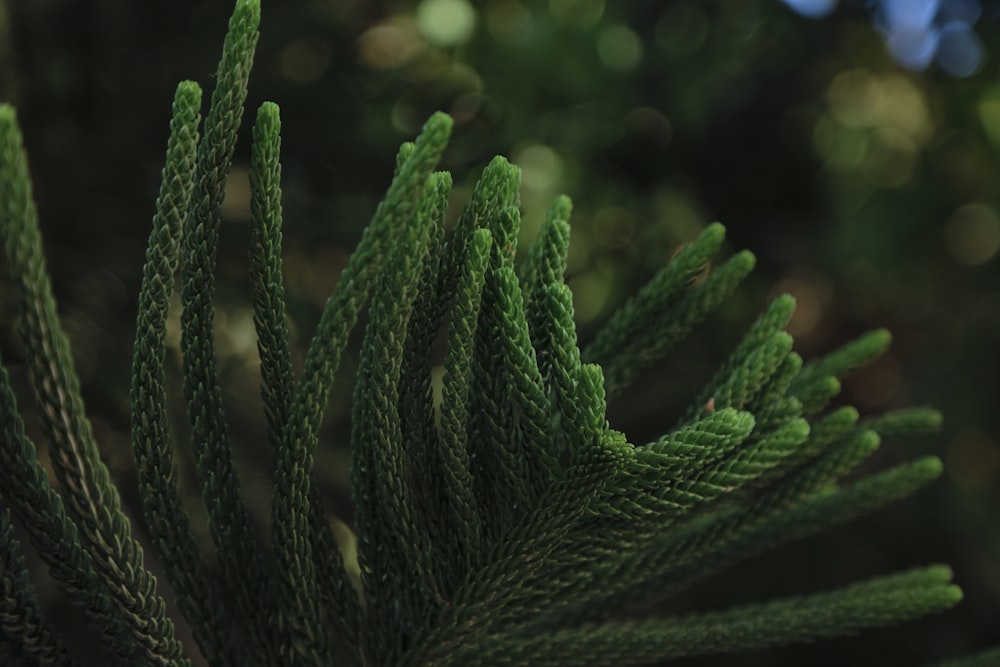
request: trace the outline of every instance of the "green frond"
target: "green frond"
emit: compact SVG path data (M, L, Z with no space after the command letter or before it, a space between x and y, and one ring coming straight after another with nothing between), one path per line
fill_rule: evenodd
M401 144L397 152L395 166L394 177L398 176L401 170L415 150L416 146L415 142L409 142L409 141Z
M0 498L25 528L32 544L57 584L68 596L71 603L86 614L87 620L98 632L108 657L124 664L140 660L138 647L122 615L122 611L111 598L105 581L98 575L91 555L83 546L76 526L69 517L58 494L50 486L46 473L36 457L36 448L26 434L6 369L0 366L0 444Z
M282 439L276 458L276 481L272 512L272 527L279 572L280 595L288 623L285 652L299 652L304 660L314 659L320 643L326 640L320 617L315 612L315 566L312 559L313 548L308 537L310 474L320 423L342 352L362 306L367 299L379 270L388 259L387 238L409 220L446 143L451 127L451 119L443 114L435 114L428 121L412 149L401 149L409 156L400 160L396 176L324 308L318 327L307 352L302 378L295 396L291 419ZM354 488L355 495L366 493L362 488Z
M839 392L841 380L860 368L868 364L885 352L891 341L891 335L883 328L868 333L832 352L822 358L811 362L805 366L790 388L790 393L798 397L803 405L804 414L814 414L820 410Z
M442 616L407 655L406 665L436 665L467 639L492 628L537 614L540 605L569 604L572 598L559 597L574 583L554 575L565 570L560 557L573 532L584 533L583 520L591 505L619 472L624 458L621 439L610 431L604 431L597 442L579 453L564 472L564 477L553 484L521 523L511 526L489 553L489 560L470 570Z
M268 426L268 440L276 452L280 446L281 437L290 420L296 385L292 364L285 304L283 271L281 258L282 220L280 177L280 119L278 106L266 101L259 109L253 132L253 148L250 174L252 223L251 228L250 272L253 291L254 318L261 364L262 394ZM342 557L317 489L310 491L310 531L317 565L318 593L328 624L336 628L335 639L343 648L356 639L357 600L345 571Z
M250 273L264 410L275 470L269 543L257 534L241 487L223 406L214 336L215 273L224 191L242 118L260 18L260 0L236 0L200 139L201 90L191 81L179 85L140 290L130 393L133 446L149 538L203 657L210 665L622 666L814 640L904 621L951 607L962 597L947 568L936 565L827 592L696 614L636 620L636 612L754 555L839 524L903 498L940 475L942 463L931 456L846 483L842 481L888 439L937 430L941 415L925 407L864 419L849 405L823 413L847 375L885 351L890 335L877 330L816 361L804 363L785 330L796 304L788 294L773 299L669 432L639 447L608 422L607 402L672 349L732 293L756 262L747 250L712 265L725 240L722 225L709 225L606 323L581 353L566 274L571 204L566 196L555 199L518 272L514 260L520 229L520 170L501 157L489 162L450 234L444 230L453 178L437 169L453 126L446 114L433 114L415 141L400 146L391 184L325 305L298 378L293 369L282 262L281 122L276 104L261 104L254 124L251 158ZM24 149L13 109L0 104L0 228L20 315L28 369L62 495L54 490L26 432L6 369L0 375L0 661L63 665L77 663L43 619L10 521L16 519L53 578L101 641L103 665L189 666L94 440L47 275ZM348 340L370 298L351 415L351 478L354 521L342 554L314 478L313 463L327 401ZM203 560L182 503L166 408L167 319L178 268L181 277L183 386L197 470L221 577ZM443 332L447 343L441 376L435 366Z
M826 447L824 452L813 460L788 473L785 477L756 501L751 511L758 514L765 514L771 509L787 506L805 496L834 483L862 463L878 449L880 442L878 435L873 431L865 429L855 429L850 435L842 438Z
M9 512L5 507L0 509L0 631L8 640L20 659L30 664L49 665L56 667L73 667L80 664L69 652L49 623L45 620L28 575L18 542L14 535Z
M260 16L259 0L238 0L230 20L198 152L196 174L189 215L182 238L181 347L183 354L183 388L199 480L219 563L244 622L250 623L244 628L251 650L275 662L279 658L274 626L278 614L271 601L270 586L257 535L240 486L223 409L214 342L214 306L216 257L221 223L221 206L247 93L247 84L256 46Z
M807 416L812 416L821 412L840 393L842 386L839 379L831 375L817 377L807 383L794 383L789 392L800 401L802 415Z
M406 443L407 465L411 472L415 507L414 519L418 524L417 529L437 538L446 532L438 519L444 510L442 506L443 482L439 474L438 449L432 381L432 359L428 351L433 348L443 326L443 318L437 307L437 291L442 265L440 253L434 251L444 243L445 234L444 223L452 181L448 172L435 172L429 177L428 194L416 215L426 217L429 229L428 252L424 255L410 321L407 327L400 374L399 399L402 438Z
M710 473L707 477L716 483L732 486L750 483L755 487L761 486L764 481L771 478L770 473L790 456L808 439L810 428L807 420L796 418L783 423L772 431L756 434L749 446L739 449L719 467L718 472Z
M489 163L475 187L471 197L458 219L445 251L445 269L442 276L447 281L441 295L446 298L452 294L465 251L465 247L475 230L482 227L491 227L492 219L496 212L505 208L517 206L520 183L520 170L502 157L497 156ZM494 242L499 246L512 241L516 243L516 235L512 238L501 238L496 235L496 230L490 229L494 234Z
M828 483L832 483L846 475L862 463L878 449L882 441L875 431L860 427L850 437L828 447L825 453L798 475L800 487L812 487L817 489Z
M489 511L494 507L524 507L529 494L528 465L523 447L525 443L517 438L517 416L507 394L508 375L505 367L504 324L510 321L509 303L504 303L500 292L499 275L502 268L510 269L513 264L513 240L520 222L516 209L505 207L494 211L488 222L493 242L485 279L475 340L473 382L477 389L472 395L469 426L471 439L475 444L472 458L475 483L486 524L487 538L496 540L504 527L504 515ZM520 176L517 170L503 169L501 173L510 174L501 184L507 184ZM523 321L523 304L519 315Z
M724 455L732 448L742 443L750 434L757 422L752 414L729 407L725 407L702 415L700 419L688 423L662 436L657 440L637 449L638 458L668 469L679 477L692 468L701 467Z
M676 534L664 540L663 549L653 548L642 561L661 563L659 574L644 582L646 588L639 597L661 597L694 584L734 563L792 540L800 539L864 515L911 494L940 476L942 465L936 457L928 457L860 480L840 489L826 488L814 492L794 504L774 507L770 512L762 515L752 507L721 512L716 518L694 523L687 529L679 529Z
M282 449L278 457L278 475L280 480L284 469L308 469L322 416L347 338L387 258L387 238L405 222L446 144L452 122L445 114L436 114L428 120L416 144L403 146L397 157L397 172L389 189L342 274L334 291L325 304L317 330L310 343L299 388L296 394L292 419L282 441ZM278 516L286 511L285 502L276 496L275 510ZM278 493L281 497L285 492L279 483Z
M442 264L440 253L432 251L443 244L445 235L444 222L452 181L448 172L434 172L429 177L426 195L418 210L419 225L428 229L428 249L417 272L419 277L403 348L398 393L400 432L405 458L403 466L407 473L408 492L412 506L407 518L410 534L419 535L422 547L416 557L418 561L414 569L429 572L426 582L409 577L415 600L431 605L439 603L458 573L445 566L455 556L446 545L451 545L454 532L452 524L448 522L446 494L433 395L431 354L443 324L443 318L437 307L438 289ZM434 595L423 594L431 588Z
M886 329L878 329L864 335L809 365L805 371L819 375L832 375L842 379L861 367L868 364L885 352L891 342L891 335ZM804 371L802 381L807 380L808 376Z
M285 309L284 284L281 255L282 225L280 147L280 119L278 106L266 101L259 109L253 131L252 157L250 173L251 199L250 269L253 292L254 321L257 334L263 384L262 393L268 427L268 440L274 449L278 448L281 434L288 422L295 387Z
M544 326L541 340L535 339L541 369L547 370L545 377L554 421L553 428L556 453L561 456L570 449L571 444L583 441L582 421L580 414L581 406L576 399L576 387L581 368L580 352L577 343L571 290L564 282L548 287L543 296L548 324Z
M666 531L651 533L624 549L617 549L619 556L591 585L586 604L597 613L618 609L627 604L636 605L663 599L745 559L790 541L803 538L866 514L907 496L939 476L942 468L939 459L928 457L858 481L842 489L817 491L795 503L777 503L772 506L763 501L760 507L742 502L720 506L716 511L692 517ZM579 612L570 619L585 620L596 615L579 606ZM583 555L591 548L589 539L574 546Z
M565 274L570 233L569 220L572 208L571 200L564 195L556 198L548 210L537 236L529 247L526 257L519 270L519 279L525 299L526 315L533 340L546 340L549 336L545 330L548 320L545 315L545 292L552 286L562 283ZM546 375L544 356L539 349L539 364Z
M492 217L499 209L517 206L520 181L520 170L498 155L488 164L476 185L470 199L464 207L444 247L440 249L440 268L433 313L439 320L443 318L454 296L465 259L466 247L477 229L490 227ZM509 252L513 252L513 245Z
M162 599L155 591L155 578L142 565L141 548L132 538L130 524L120 508L119 496L100 457L84 407L68 341L59 320L45 263L22 139L13 108L4 105L0 107L0 235L4 238L8 265L17 298L21 320L20 332L27 348L48 353L28 355L28 369L39 410L51 417L41 421L50 445L54 471L68 498L69 515L74 519L95 566L113 600L129 623L129 630L151 664L186 664Z
M790 459L789 463L795 464L804 462L818 455L831 445L851 433L854 428L858 423L859 415L857 409L851 406L843 406L832 411L820 418L810 423L810 437L795 457Z
M862 422L863 426L872 430L879 434L883 439L892 440L939 432L943 419L941 413L936 409L925 407L898 409L882 415L867 418Z
M503 346L502 352L510 401L516 416L516 432L519 436L521 455L525 459L526 473L523 478L524 488L520 490L520 503L533 502L558 474L558 458L550 431L549 408L543 381L529 333L520 285L512 267L503 265L496 274L499 309L502 316L498 332Z
M181 82L176 92L165 164L143 271L143 281L140 291L132 371L131 408L133 450L146 519L155 551L164 564L169 582L186 617L190 619L194 635L206 658L221 664L239 664L240 658L234 649L225 650L232 620L223 605L224 594L216 582L207 577L207 569L200 555L183 506L170 440L166 402L165 381L166 330L170 300L180 259L180 240L187 216L194 179L200 117L201 90L194 82Z
M576 400L578 408L577 417L579 421L576 427L580 438L577 442L577 448L572 449L570 453L572 458L579 456L586 456L593 443L598 442L608 429L608 424L606 418L606 394L604 374L600 365L587 363L582 365L579 369L576 385Z
M798 407L785 395L790 384L802 366L802 359L794 353L781 353L768 347L787 336L782 330L791 318L795 308L795 300L787 294L782 294L774 299L748 330L739 343L688 409L686 419L693 419L707 404L717 408L733 400L733 396L726 397L726 391L732 392L735 387L742 394L735 397L740 401L739 406L751 411L761 426L766 426L799 416ZM775 374L753 387L739 387L740 378L745 376L747 364L753 359L759 359L761 354L775 354L773 359Z
M598 333L584 354L589 359L599 360L616 355L632 340L641 335L652 320L679 297L682 291L691 287L698 275L707 269L709 260L720 248L725 236L724 226L714 223L706 228L693 242L685 247L650 280L636 295L629 299Z
M750 252L741 251L716 268L703 280L690 289L682 291L676 300L659 307L651 307L645 314L625 311L626 322L639 320L627 328L636 330L635 337L623 343L620 349L611 348L610 341L616 338L609 335L599 347L597 339L582 352L584 361L599 363L604 369L610 396L615 396L630 384L640 372L661 358L677 343L687 337L693 328L733 292L754 266L755 258ZM616 314L611 321L618 319Z
M361 365L366 371L359 377L355 392L355 410L352 416L352 483L355 490L355 523L359 538L359 561L374 632L369 639L383 650L393 653L392 643L400 641L404 627L412 627L417 609L405 608L393 599L417 583L432 590L438 585L433 581L434 567L427 557L427 535L415 530L413 487L402 437L398 392L406 328L410 321L420 273L430 231L430 218L418 214L403 231L387 260L393 271L383 272L373 294L370 318L361 355ZM436 190L432 182L425 188L424 199L433 207Z
M728 373L710 381L704 393L707 397L704 401L700 398L689 408L684 420L694 419L703 412L710 399L714 409L729 407L740 409L752 403L760 394L767 384L781 369L792 348L792 337L785 332L776 331L763 338L754 347L738 348L727 364Z
M564 667L611 667L755 649L852 633L865 629L890 625L952 607L962 599L961 589L951 584L951 571L942 565L872 580L830 592L795 597L721 611L674 618L601 624L524 636L515 633L494 635L460 648L439 664L458 667L494 667L521 665Z
M473 346L486 270L492 246L492 236L487 229L478 229L473 235L467 249L467 258L457 287L455 304L449 328L447 353L445 359L439 433L441 471L449 521L444 522L452 527L456 535L440 537L450 543L448 557L443 559L438 577L443 581L447 578L449 592L458 584L458 573L469 571L481 556L483 549L483 521L474 490L467 427L472 381Z
M801 441L764 475L757 478L755 488L766 487L754 500L749 512L761 514L772 508L788 505L805 495L837 480L862 462L879 447L879 438L873 431L854 427L857 421L857 412L852 408L846 407L832 413L825 418L809 426L808 436ZM750 514L744 513L743 520Z

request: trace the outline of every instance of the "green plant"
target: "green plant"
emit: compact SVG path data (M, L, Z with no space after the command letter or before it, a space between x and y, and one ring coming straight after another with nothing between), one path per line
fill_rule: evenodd
M518 170L500 157L491 162L450 234L443 229L451 176L434 170L449 137L451 119L436 113L415 142L400 148L394 180L328 302L298 378L293 371L286 328L282 279L278 108L265 102L253 129L251 260L268 438L274 450L275 482L269 542L257 536L241 491L223 411L213 343L214 271L223 188L241 119L259 19L259 0L237 1L202 137L198 136L201 91L190 81L179 85L140 295L131 392L133 446L148 530L181 611L211 665L627 665L827 637L897 622L947 608L962 597L947 567L933 566L819 594L667 619L623 615L716 573L733 562L862 514L912 492L941 473L940 461L928 457L840 487L839 480L877 449L880 436L902 436L936 427L938 414L921 408L862 421L850 406L827 411L843 376L883 352L890 338L880 330L804 366L783 329L795 306L788 296L774 300L674 428L654 442L636 447L605 421L605 402L684 337L751 271L754 257L745 251L708 270L723 241L723 227L712 225L682 251L580 351L576 341L571 294L564 282L570 201L557 198L525 260L516 268ZM54 578L103 639L102 664L189 665L98 453L47 277L24 151L13 108L0 109L0 229L19 306L31 382L61 493L52 488L24 428L7 372L0 368L0 549L3 559L0 623L9 660L32 664L81 664L42 617L9 520L16 517ZM370 297L352 418L352 479L360 577L350 576L310 478L323 410L348 337ZM165 338L168 304L178 268L181 276L184 391L197 466L223 579L209 577L179 495L165 407ZM432 349L441 332L448 338L440 387L432 381Z

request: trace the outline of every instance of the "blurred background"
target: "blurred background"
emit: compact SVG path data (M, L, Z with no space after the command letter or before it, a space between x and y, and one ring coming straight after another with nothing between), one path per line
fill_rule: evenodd
M887 442L866 471L932 452L946 460L945 478L903 503L831 532L756 558L672 601L670 610L704 609L826 588L928 562L950 563L967 597L949 614L854 638L688 664L923 664L1000 643L1000 267L1000 4L995 0L787 0L420 0L263 0L263 25L241 141L227 191L219 265L218 340L229 419L248 499L264 516L271 499L247 273L249 125L260 101L275 100L282 106L286 276L297 352L301 355L329 292L391 178L394 152L438 108L452 114L457 125L443 165L456 176L454 216L489 158L502 153L522 168L523 245L531 240L552 197L565 192L575 201L569 275L583 341L683 243L714 219L727 225L730 250L751 249L759 266L741 290L679 352L643 377L610 411L611 422L638 444L666 430L771 296L788 291L799 301L790 329L804 358L828 351L870 328L887 327L895 334L892 352L845 384L845 400L867 414L910 405L934 405L946 415L942 433L910 442ZM17 104L31 160L50 271L103 453L134 513L138 507L128 434L128 372L140 271L162 164L173 88L180 79L195 79L210 91L231 2L227 0L8 0L0 6L0 98ZM347 431L356 345L347 357L328 414L317 464L332 511L349 518ZM33 429L8 283L0 281L0 347L19 387ZM175 377L174 402L179 440L183 438L183 407ZM60 598L40 572L43 595Z

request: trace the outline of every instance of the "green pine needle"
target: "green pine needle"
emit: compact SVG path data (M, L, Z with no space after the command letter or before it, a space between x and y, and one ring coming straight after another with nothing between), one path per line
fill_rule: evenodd
M941 415L925 407L864 419L850 405L827 411L844 378L885 351L890 335L877 330L816 361L803 363L786 331L795 301L785 294L772 301L670 431L639 447L608 422L608 402L667 353L734 292L756 261L746 250L717 262L726 233L712 223L604 324L586 351L579 350L571 293L565 282L571 201L557 197L518 270L520 170L501 157L490 161L449 235L445 228L453 178L437 169L452 129L452 119L438 112L398 153L392 182L325 305L298 377L293 367L283 272L279 109L273 102L260 105L252 131L250 277L261 370L261 397L276 472L268 542L258 535L240 481L223 405L214 340L215 271L224 191L242 118L260 18L260 0L236 1L208 113L199 130L201 91L191 81L179 84L143 273L132 370L131 433L148 536L199 651L210 665L411 666L630 665L821 639L900 622L951 607L962 597L943 565L914 570L828 592L673 618L636 618L647 607L758 553L816 533L905 497L941 475L941 462L931 456L843 483L882 442L937 430ZM190 665L96 447L46 271L25 153L13 108L0 104L0 231L20 313L27 368L61 492L53 488L26 433L7 371L0 370L0 657L36 664ZM314 478L313 463L326 404L349 339L370 299L351 414L351 475L356 550L337 541ZM192 449L221 575L215 575L199 551L181 497L166 407L167 319L178 268L181 276L183 389ZM9 520L16 519L51 575L100 640L102 657L74 656L43 618Z
M61 667L74 667L80 664L69 652L48 622L44 619L28 575L23 558L20 553L20 546L14 535L10 514L5 508L0 513L0 631L22 660L27 664L50 665Z
M950 583L951 571L942 565L860 583L841 590L780 600L723 611L677 618L603 624L528 636L497 634L469 646L440 664L468 667L498 667L506 665L609 667L764 648L771 646L854 633L860 630L896 623L900 618L913 618L942 611L958 603L962 597L960 589Z
M13 109L5 105L0 106L0 235L4 240L10 274L14 282L21 319L20 333L27 347L42 353L29 355L28 368L39 410L50 417L41 421L48 438L55 472L68 497L67 509L79 528L81 537L97 571L147 660L156 665L185 664L164 600L156 593L154 577L141 564L141 548L131 536L131 527L120 506L118 493L100 456L90 423L86 420L79 380L74 370L69 343L59 321L41 246L41 240L22 140Z
M165 166L147 251L139 302L132 372L132 438L140 489L154 547L166 568L168 578L186 617L191 619L195 639L206 658L223 665L239 665L239 651L234 647L226 649L225 637L231 632L229 612L223 609L224 594L219 585L207 577L207 568L200 555L184 509L170 442L165 387L166 330L170 300L180 259L180 238L185 224L193 186L200 116L201 90L194 82L181 82L176 92Z

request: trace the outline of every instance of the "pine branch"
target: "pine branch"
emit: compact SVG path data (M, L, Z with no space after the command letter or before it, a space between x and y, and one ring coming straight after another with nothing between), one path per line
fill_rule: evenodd
M755 259L751 253L745 251L735 255L713 271L701 282L677 295L676 301L658 300L654 291L642 309L624 309L613 317L607 326L623 317L626 324L615 325L615 329L624 328L635 331L635 338L622 343L620 348L611 348L611 341L617 338L609 335L598 345L598 338L582 352L584 361L600 363L605 372L610 396L616 396L629 385L640 372L661 358L726 298L730 295L755 264ZM670 288L684 282L664 279L655 282ZM683 274L689 276L695 271L693 267ZM671 263L680 259L679 255Z
M252 653L273 664L279 660L275 625L278 615L271 604L270 585L257 536L240 487L223 410L214 343L214 278L223 195L238 131L242 118L248 79L258 35L260 15L259 0L238 0L230 21L199 149L189 219L183 231L181 346L183 353L184 391L196 463L220 567L235 598Z
M840 378L875 358L889 343L888 333L877 331L806 365L783 330L795 306L790 296L775 298L670 433L638 448L607 423L607 401L669 351L733 291L755 262L744 250L710 270L725 234L712 224L612 317L583 354L577 344L571 293L564 282L571 206L565 196L554 201L518 275L513 266L519 231L519 170L500 157L490 162L449 237L443 230L452 177L435 171L453 125L443 113L432 116L415 142L401 146L392 183L323 310L299 379L292 367L281 256L280 121L276 104L261 105L254 125L251 168L251 280L267 430L276 468L271 523L274 561L253 529L229 443L213 337L215 273L223 194L242 114L257 36L260 0L236 0L201 141L197 133L200 90L189 81L179 86L140 296L132 391L134 449L150 535L202 651L211 664L333 665L341 658L358 665L624 665L814 639L897 622L946 608L961 597L946 568L931 567L831 592L670 619L620 621L620 614L683 589L747 557L845 521L907 495L941 474L941 462L929 457L840 487L839 481L877 449L881 437L902 437L937 428L941 416L925 408L859 421L853 407L820 414L840 390ZM93 441L46 274L23 149L12 109L0 105L0 227L23 316L30 372L69 512L51 487L24 430L6 372L0 369L0 544L2 656L47 664L71 664L67 652L42 622L5 511L15 513L56 580L99 631L114 664L187 665ZM313 459L331 386L350 335L370 295L372 302L362 347L352 416L351 473L362 595L354 590L313 478ZM181 262L184 392L201 486L225 584L213 580L195 545L177 486L165 406L166 321L177 263ZM444 327L448 329L440 402L433 393L434 349Z
M687 477L690 471L707 466L743 442L751 434L756 422L752 414L729 407L724 407L703 415L698 419L666 434L637 450L638 459L663 468L665 472L677 478Z
M111 598L104 581L98 576L90 553L83 548L77 528L68 516L59 495L51 488L45 471L36 458L36 449L25 433L7 371L0 366L0 485L0 496L25 528L34 547L60 589L67 594L71 603L83 612L98 632L108 657L117 665L130 665L139 660L139 649L127 626L121 610Z
M546 331L546 327L554 324L547 315L545 294L551 287L562 283L565 275L570 233L569 219L572 207L568 197L560 196L551 205L535 240L530 246L519 275L525 302L525 309L532 340L540 342L551 338L551 333ZM543 346L537 350L539 367L543 376L547 376L548 356Z
M457 286L455 304L449 329L447 354L445 358L439 432L441 471L446 498L446 511L451 520L443 522L455 528L455 536L440 535L439 540L446 541L447 547L437 576L448 596L460 580L460 574L474 569L483 555L483 521L474 492L467 427L472 377L473 347L487 265L492 245L492 236L487 229L479 229L473 235L468 247L467 259Z
M502 347L496 353L502 359L507 398L514 411L516 420L513 440L519 444L519 450L514 450L522 459L525 470L511 509L531 506L558 475L558 458L550 433L549 414L543 379L536 360L536 354L531 342L519 283L512 267L503 265L495 274L498 309L501 316L497 333Z
M378 270L386 259L385 237L410 219L429 176L439 158L451 128L451 120L441 113L429 119L414 148L400 150L410 155L400 161L394 180L324 309L317 332L308 349L302 380L297 391L290 421L277 454L276 488L273 504L272 523L281 587L281 597L289 625L286 631L285 651L304 652L300 659L314 659L325 630L314 612L315 571L307 523L312 458L322 414L343 349ZM364 493L355 487L354 494Z
M549 322L541 327L545 333L536 346L543 364L547 358L548 372L546 376L551 409L554 419L555 452L562 460L573 444L584 441L581 407L576 400L576 385L582 369L573 316L572 295L568 286L560 282L549 287L544 293L545 319Z
M18 653L18 658L27 664L58 667L74 667L80 663L70 654L51 626L45 621L37 600L20 552L20 546L14 536L9 513L6 508L0 508L0 631L7 637Z
M938 432L942 423L942 416L940 412L932 408L924 407L916 407L905 409L895 410L879 416L866 418L862 423L863 426L872 430L879 434L883 439L892 440Z
M718 388L737 371L738 367L746 363L756 350L769 341L782 334L784 328L790 320L795 308L795 301L791 296L784 294L774 299L746 332L726 361L706 384L705 388L695 399L687 414L689 419L703 409L710 399L715 399L715 407L719 406L718 397L714 396Z
M415 533L426 537L423 550L419 553L423 568L431 572L432 587L415 580L411 583L416 597L427 605L421 612L425 615L443 600L448 580L456 574L442 567L449 559L445 552L455 529L447 520L448 512L439 438L435 424L436 415L432 375L432 356L443 322L437 311L438 290L443 262L441 253L435 251L443 245L445 237L444 223L452 184L451 176L446 172L434 172L429 179L427 197L418 214L426 216L429 227L428 251L424 255L419 274L419 281L403 349L398 398L402 439L405 443L405 467L414 508L409 517ZM434 595L426 594L431 587Z
M505 423L510 423L510 418L496 393L485 388L498 384L497 377L501 372L498 360L488 352L496 347L491 337L497 321L489 295L492 291L490 276L502 262L511 265L519 218L514 210L501 219L500 211L516 206L521 171L499 156L492 160L475 186L471 199L465 206L445 247L441 250L442 260L433 313L438 320L443 317L454 298L469 242L479 228L489 228L493 242L490 255L490 268L485 278L484 294L479 311L479 321L475 329L472 384L478 389L470 395L468 437L474 448L470 450L475 491L483 520L483 537L490 543L496 538L498 527L492 521L494 513L490 511L490 499L497 494L491 479L497 456L502 455L511 471L518 466L502 436Z
M274 450L279 451L282 434L290 423L296 386L292 364L286 315L281 250L281 229L282 221L280 175L280 119L277 104L265 103L260 107L254 128L251 170L251 283L253 290L254 318L263 379L262 394L268 426L268 440ZM359 613L358 600L345 570L339 547L331 529L317 487L310 489L310 526L319 586L319 595L328 626L337 628L333 641L356 660L357 624Z
M803 538L861 516L911 494L940 475L942 468L939 459L928 457L861 480L842 489L818 491L789 507L776 507L764 515L759 507L743 511L739 507L727 508L716 515L694 520L687 526L675 529L672 534L652 541L621 562L605 591L619 590L626 593L605 596L605 608L617 607L628 601L633 603L661 599L708 577L737 562L790 541Z
M479 322L476 329L473 381L478 390L473 394L472 418L470 426L476 447L472 455L474 476L485 526L487 550L504 530L508 516L492 511L493 507L525 507L529 498L529 464L524 442L517 436L517 416L507 394L509 378L505 368L504 342L506 333L503 328L509 314L503 308L511 306L501 301L499 274L502 268L512 269L514 248L521 218L515 208L509 206L495 210L489 221L489 228L494 241L485 280ZM511 168L510 181L518 181L520 172Z
M512 621L521 621L537 613L542 600L549 602L558 599L549 594L561 591L561 582L548 575L558 566L557 557L570 535L580 527L589 505L613 478L627 457L626 450L610 431L603 431L601 436L578 448L563 477L550 488L523 522L511 527L489 554L489 560L467 572L465 580L442 615L426 628L403 659L402 665L431 667L443 664L451 650L477 634ZM547 589L532 585L537 581L548 582L554 585ZM595 372L581 373L592 378L588 384L595 380Z
M520 169L510 164L504 157L497 156L489 163L475 187L472 196L464 208L443 251L443 261L444 267L441 273L442 284L438 291L438 307L442 313L453 296L466 251L466 247L475 231L480 228L490 226L493 214L505 207L517 207L520 182ZM495 243L499 246L511 241L516 242L516 237L501 239L492 228ZM514 250L512 245L508 253Z
M667 438L638 449L635 463L627 468L630 478L613 491L617 498L611 497L605 501L610 504L627 500L633 503L633 509L641 515L656 514L656 530L662 530L679 516L734 490L735 484L741 481L730 469L734 466L728 455L749 437L755 425L752 414L724 408L673 433ZM642 491L642 496L635 495L634 490Z
M931 613L937 613L955 605L962 597L960 589L950 583L951 571L945 566L935 566L873 580L835 591L784 599L716 612L666 619L613 623L564 630L532 636L500 635L466 646L452 654L444 664L467 667L495 667L531 664L535 667L610 667L674 659L684 657L754 650L771 646L855 633L859 630L890 625Z
M50 443L53 467L68 496L68 508L97 570L147 660L154 665L187 665L162 599L156 594L154 576L143 567L141 548L131 536L129 521L120 508L118 493L100 456L84 407L68 341L59 322L44 259L22 139L12 107L0 105L0 234L4 239L9 269L14 283L22 319L20 331L27 348L37 351L28 357L28 369L40 411L47 417L41 421Z
M791 471L810 462L838 443L843 442L857 432L858 413L854 407L845 406L829 413L816 421L811 422L809 436L797 449L784 459L775 469L775 475L793 477L797 474ZM876 438L875 447L879 443Z
M790 387L790 393L798 397L803 405L803 415L812 415L822 410L839 391L840 387L839 381L853 373L857 369L873 361L887 349L892 338L888 331L881 329L870 332L820 359L806 365Z
M712 256L718 251L725 237L725 231L722 225L715 223L703 230L696 240L685 247L648 282L636 295L629 299L599 332L583 354L585 358L599 361L617 356L634 340L642 335L650 322L656 319L658 313L663 312L678 301L684 292L693 286L698 275L705 271Z
M432 220L430 215L436 208L437 188L435 182L428 182L418 211L390 253L388 263L394 270L383 272L372 297L371 316L362 350L360 366L366 370L359 378L355 393L355 411L352 417L352 484L358 492L355 498L355 517L359 540L359 559L371 620L367 648L392 656L403 648L397 644L415 626L418 610L405 606L420 601L407 593L415 580L431 591L439 590L433 578L434 568L426 559L427 535L416 531L410 474L404 464L407 458L402 439L398 392L406 328L409 323L418 286L419 272L427 246Z
M143 271L143 282L140 290L132 371L132 439L140 492L144 504L146 521L153 545L166 570L172 588L205 658L214 664L235 665L242 662L233 644L227 649L231 619L222 602L224 595L217 582L207 576L207 568L200 554L183 507L170 441L165 388L166 331L170 301L180 257L180 239L187 215L194 178L200 116L201 90L194 82L181 82L176 92L166 159Z
M268 440L274 450L278 448L282 431L288 424L295 386L286 316L284 282L281 257L282 233L280 142L280 121L278 105L266 101L259 108L253 130L252 158L250 174L251 194L251 233L250 237L251 283L253 290L254 321L257 334L263 384L261 389L267 420Z

